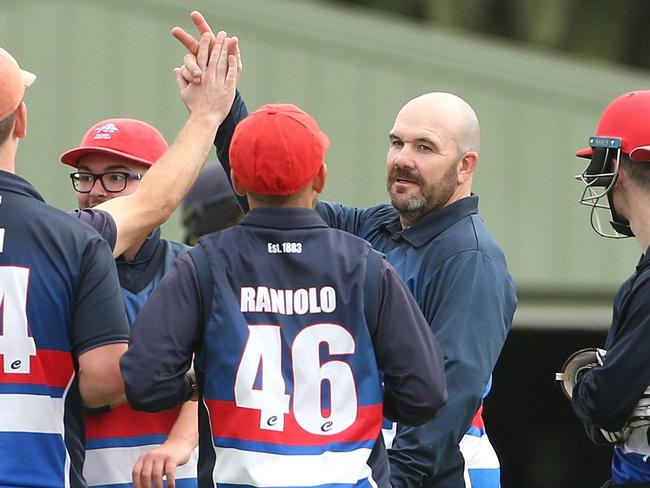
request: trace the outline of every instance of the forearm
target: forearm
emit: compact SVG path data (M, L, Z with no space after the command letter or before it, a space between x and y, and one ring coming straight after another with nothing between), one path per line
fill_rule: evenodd
M166 443L174 443L181 444L187 447L189 451L195 448L198 444L198 401L187 401L182 406L176 421L167 438Z
M163 410L183 403L187 395L185 375L191 366L193 353L201 332L200 297L195 271L187 252L177 259L172 269L168 272L142 309L133 325L129 348L121 360L121 369L124 380L127 397L132 408L151 412Z
M125 401L124 386L120 372L118 360L127 349L126 342L101 346L90 350L79 356L78 382L80 395L85 406L93 408L109 405L115 406Z
M219 127L214 140L214 145L216 149L218 159L223 168L228 180L232 184L230 170L229 150L233 135L237 125L243 119L248 116L248 110L241 96L240 92L236 92L234 100L231 109L226 117ZM246 197L235 194L239 205L244 213L248 213L249 207Z
M169 218L196 179L209 154L216 131L221 119L215 115L197 114L191 113L174 142L163 156L149 170L141 182L137 191L128 196L107 201L96 207L110 213L115 221L117 228L117 240L112 254L117 257L138 241L146 237L150 232Z

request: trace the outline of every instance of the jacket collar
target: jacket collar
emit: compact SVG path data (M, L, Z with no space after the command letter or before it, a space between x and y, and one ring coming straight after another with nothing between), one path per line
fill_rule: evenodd
M8 191L33 198L44 202L43 198L27 180L15 174L5 171L0 171L0 190Z
M123 256L119 256L116 260L118 263L127 262L130 264L135 264L146 263L151 259L161 240L161 231L159 227L150 234L136 254L132 261L127 261Z
M422 218L406 229L402 229L399 219L390 223L386 224L385 228L391 235L394 240L403 239L414 247L419 247L432 240L440 234L459 221L468 216L478 213L478 206L479 198L477 194L471 194L470 196L461 199L447 206L433 212Z
M238 224L284 229L318 227L328 227L315 210L307 208L297 208L259 207L250 210Z

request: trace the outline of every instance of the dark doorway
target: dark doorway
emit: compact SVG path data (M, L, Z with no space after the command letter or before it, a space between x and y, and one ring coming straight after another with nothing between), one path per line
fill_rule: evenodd
M486 401L485 420L489 435L501 461L502 471L502 488L536 488L563 487L598 488L608 479L611 456L611 447L594 445L585 434L581 423L573 414L570 404L554 381L554 373L559 370L568 356L576 350L587 347L600 347L604 344L606 333L594 331L563 331L524 329L520 330L515 327L511 332L495 370L492 392Z

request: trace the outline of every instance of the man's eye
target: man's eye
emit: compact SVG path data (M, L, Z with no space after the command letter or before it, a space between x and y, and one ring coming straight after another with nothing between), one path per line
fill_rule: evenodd
M86 183L93 181L93 176L91 175L84 174L80 174L76 176L76 178L79 182Z
M430 152L431 150L432 149L428 146L424 145L420 145L419 147L420 151L425 152Z
M125 177L124 175L117 173L112 173L108 175L109 181L114 182L120 182L124 181Z
M391 146L396 147L402 147L403 145L402 141L396 140L394 140L390 142Z

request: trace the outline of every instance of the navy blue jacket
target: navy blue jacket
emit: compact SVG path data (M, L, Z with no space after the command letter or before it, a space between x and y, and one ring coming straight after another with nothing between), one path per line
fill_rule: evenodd
M372 453L368 460L374 480L382 487L389 487L387 459L379 433L381 421L381 385L378 370L383 373L383 412L390 419L417 425L433 417L445 399L442 355L417 305L391 266L383 258L373 283L377 284L377 300L364 301L366 255L371 252L369 244L348 234L331 229L310 209L261 208L253 210L235 227L204 237L199 241L208 254L214 286L210 321L204 326L201 319L201 295L193 262L187 255L181 256L146 304L134 324L130 346L121 363L130 405L145 410L159 410L181 402L184 395L184 375L193 353L197 353L196 367L202 387L201 458L201 479L211 476L215 450L234 448L258 453L262 460L270 447L251 442L250 436L264 436L254 428L260 421L239 422L252 432L240 440L236 426L217 421L238 405L232 401L233 382L243 364L242 349L249 336L248 325L277 324L282 338L282 365L287 394L292 393L295 377L291 371L292 345L301 332L318 327L347 329L357 345L349 355L331 357L325 341L320 349L321 365L344 361L353 373L359 405L378 406L379 410L368 444L368 431L355 429L350 435L359 437L329 445L325 451L340 451L342 456L364 439ZM285 435L269 440L276 455L308 454L305 446L296 452L295 443L325 442L328 436L312 437L292 427ZM298 311L298 300L287 300L294 308L290 311L283 298L277 312L274 298L264 298L263 290L281 291L282 296L309 290L309 307ZM334 290L337 306L317 304L316 298L325 287ZM324 410L329 402L326 388L323 393ZM366 322L367 313L377 318L374 324ZM301 362L294 370L311 371ZM294 398L290 405L293 410L299 400Z
M397 436L390 451L391 479L393 488L423 486L450 487L462 486L464 462L458 446L482 400L483 394L510 328L516 305L515 289L501 249L478 215L478 195L462 199L423 218L407 229L401 229L398 212L391 205L382 205L366 209L360 209L322 202L318 204L318 211L330 225L367 239L375 248L384 252L414 296L445 354L445 367L449 396L448 402L431 422L419 427L398 426Z
M164 276L172 267L174 261L179 255L188 250L189 246L164 239L161 239L161 232L159 227L146 240L132 261L127 260L121 256L116 259L116 264L126 310L130 325L134 322L137 315Z
M612 432L621 430L646 389L650 384L650 369L648 365L648 346L650 342L650 258L648 251L641 258L633 275L623 283L619 289L614 302L612 323L605 344L606 354L603 366L588 370L576 384L572 394L572 402L575 413L583 421L590 436L596 443L604 443L600 428ZM636 431L632 444L624 449L616 446L612 468L613 479L617 483L626 483L650 480L650 468L644 458L650 453L646 427ZM637 438L642 437L643 443Z

